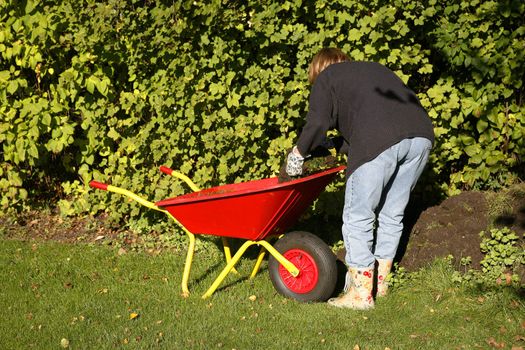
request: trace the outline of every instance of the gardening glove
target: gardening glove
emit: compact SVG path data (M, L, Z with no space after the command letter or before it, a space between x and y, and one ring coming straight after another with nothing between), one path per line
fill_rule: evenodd
M288 155L287 158L286 169L286 173L290 176L298 176L302 175L304 159L304 157L302 157L297 149L296 145Z

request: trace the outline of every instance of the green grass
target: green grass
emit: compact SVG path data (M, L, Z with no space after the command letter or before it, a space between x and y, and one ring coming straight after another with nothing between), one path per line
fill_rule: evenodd
M185 256L166 253L154 256L141 253L130 253L119 256L115 250L105 246L69 245L50 242L26 242L2 240L0 246L0 307L2 314L0 325L0 349L60 349L62 339L67 339L71 349L352 349L357 345L362 349L485 349L504 344L506 348L525 346L525 308L523 299L510 289L483 294L456 287L451 281L452 272L446 263L438 262L395 290L387 297L377 301L375 310L363 312L330 308L324 303L302 304L283 298L274 291L263 263L263 269L254 280L246 280L254 260L244 258L239 265L240 274L230 276L212 298L204 300L200 297L208 288L223 266L219 255L211 256L201 253L196 256L189 284L192 295L186 299L180 297L180 283ZM132 313L138 314L138 318L130 319Z

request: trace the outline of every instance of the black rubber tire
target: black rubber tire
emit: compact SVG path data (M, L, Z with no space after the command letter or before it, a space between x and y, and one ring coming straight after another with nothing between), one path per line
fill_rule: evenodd
M306 302L325 301L332 296L337 282L337 271L336 256L325 242L315 235L309 232L295 231L286 234L274 244L274 248L282 254L285 255L287 251L294 250L304 251L313 259L317 268L318 274L317 282L312 290L302 293L297 293L290 289L283 280L279 272L280 263L274 257L270 255L268 265L270 278L276 290L281 294L289 298L295 299L301 302Z

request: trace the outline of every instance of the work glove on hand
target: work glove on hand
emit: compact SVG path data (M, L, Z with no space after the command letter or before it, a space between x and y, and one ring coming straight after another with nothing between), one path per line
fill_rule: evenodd
M286 169L286 173L290 176L298 176L302 175L303 170L304 158L300 154L296 147L296 145L288 155L287 158Z

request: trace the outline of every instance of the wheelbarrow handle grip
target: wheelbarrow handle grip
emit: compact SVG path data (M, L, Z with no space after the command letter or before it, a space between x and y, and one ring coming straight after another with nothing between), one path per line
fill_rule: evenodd
M177 171L175 171L165 166L160 166L159 168L161 172L165 173L166 174L180 179L184 181L192 190L196 192L199 191L199 188L185 175Z
M171 175L173 172L173 170L165 166L160 166L160 171L168 175Z
M99 189L103 190L107 190L108 188L108 184L101 183L96 181L91 181L89 184L90 187Z

